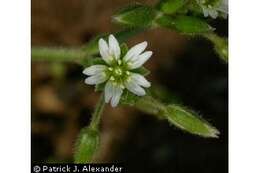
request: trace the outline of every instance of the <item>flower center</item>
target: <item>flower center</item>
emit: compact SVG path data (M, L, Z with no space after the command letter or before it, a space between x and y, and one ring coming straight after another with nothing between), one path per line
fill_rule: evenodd
M127 79L130 74L130 73L127 69L124 63L120 60L116 61L112 66L108 68L108 72L110 76L110 80L117 84L123 85L123 84Z
M121 76L123 73L122 69L119 67L115 67L113 70L114 77L115 76Z

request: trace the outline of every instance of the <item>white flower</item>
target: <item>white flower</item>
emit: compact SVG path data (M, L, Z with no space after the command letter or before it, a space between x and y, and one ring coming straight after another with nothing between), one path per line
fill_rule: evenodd
M207 17L209 16L215 19L217 18L220 13L223 17L227 17L228 11L228 0L196 0L200 7L201 7L205 17Z
M113 35L109 35L108 43L103 39L99 39L99 49L101 57L105 61L105 65L93 65L83 70L83 74L90 76L84 80L86 84L95 85L100 84L106 82L104 91L105 93L105 101L106 103L110 102L112 107L118 106L119 101L124 89L127 89L131 92L138 96L144 96L146 93L144 89L150 87L151 85L142 75L137 73L133 72L133 70L141 67L152 55L151 51L144 51L147 46L147 41L138 44L134 46L126 53L124 57L121 56L121 52L119 44L115 37Z

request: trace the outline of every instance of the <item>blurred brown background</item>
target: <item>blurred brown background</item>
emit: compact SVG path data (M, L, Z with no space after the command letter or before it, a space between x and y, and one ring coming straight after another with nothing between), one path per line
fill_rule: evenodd
M154 85L158 85L173 93L181 103L200 112L203 116L218 128L221 133L220 139L204 139L181 131L163 121L159 121L153 117L140 112L128 107L113 109L108 105L102 118L102 133L101 150L96 157L97 162L123 162L129 172L166 172L187 173L191 171L201 173L227 172L227 142L228 137L227 130L228 115L227 104L228 68L215 54L210 43L202 38L186 38L172 31L161 29L156 29L139 35L129 40L128 44L131 46L146 39L149 44L148 48L154 52L153 58L145 65L152 71L148 78ZM87 125L99 94L93 92L93 87L84 84L85 77L82 73L82 67L74 64L61 64L42 62L32 62L32 162L73 162L72 158L75 139L81 128ZM86 43L94 36L101 33L118 31L121 29L111 22L111 17L117 10L133 1L124 0L32 0L32 46L79 47ZM220 35L227 35L227 22L222 20L210 21ZM144 0L139 2L151 5L156 4L155 0Z

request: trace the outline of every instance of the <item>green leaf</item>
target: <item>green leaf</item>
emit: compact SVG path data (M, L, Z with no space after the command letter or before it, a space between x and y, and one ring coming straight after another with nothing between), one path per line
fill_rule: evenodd
M204 34L203 36L210 40L213 43L214 47L214 48L216 52L220 57L220 58L226 62L228 62L228 40L225 38L223 38L213 33L207 33L209 34Z
M162 12L166 14L173 14L175 13L183 7L188 1L189 0L161 0L158 5L158 9Z
M150 74L150 71L144 67L142 67L132 70L131 71L135 73L138 73L144 76L146 76Z
M163 15L164 14L160 15L160 16L156 18L155 22L155 26L156 25L160 27L168 28L174 30L176 29L175 24L172 17L168 15Z
M156 17L157 11L151 7L139 4L134 4L126 7L121 10L113 16L114 21L119 24L122 24L129 27L137 27L148 28L152 26L152 23L155 17Z
M219 133L219 131L192 111L191 111L186 108L180 106L174 105L170 105L166 107L166 112L165 110L163 114L168 120L168 121L181 129L200 136L206 137L210 137L217 138Z
M176 28L179 32L192 34L195 33L202 33L209 32L214 30L207 22L201 19L196 17L186 16L178 16L174 18L173 17L173 22Z
M99 131L92 129L87 127L87 128L82 129L78 138L76 142L76 149L74 155L75 164L76 163L89 163L93 159L94 153L98 150L100 142L100 138Z
M87 45L83 47L83 51L84 51L89 55L94 55L99 53L98 44L99 39L102 38L106 40L108 39L109 33L105 34L102 34L95 37L90 40ZM128 29L114 33L114 35L119 42L121 43L125 41L131 37L143 31L145 29L139 28L135 28L133 29Z
M187 16L181 16L173 17L166 15L162 15L158 17L157 18L155 21L156 25L161 27L170 28L168 29L176 30L182 33L189 34L193 34L208 33L214 30L214 29L203 20L199 18L195 17Z
M219 134L219 131L205 120L204 120L195 113L191 111L184 107L178 105L172 104L168 105L163 103L156 99L151 96L147 95L148 96L141 97L137 100L136 101L135 107L142 111L143 111L149 114L155 115L157 118L162 119L167 119L170 124L174 125L179 128L192 134L197 135L204 137L208 137L217 138Z

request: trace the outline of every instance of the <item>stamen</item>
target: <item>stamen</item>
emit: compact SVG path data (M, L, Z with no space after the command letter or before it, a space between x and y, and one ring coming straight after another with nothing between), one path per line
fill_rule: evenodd
M110 78L111 81L114 81L115 79L112 75Z
M131 62L127 62L128 67L132 66L132 63Z
M122 70L118 67L119 68L115 68L114 71L115 75L122 75Z

